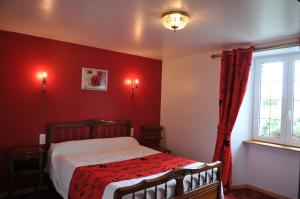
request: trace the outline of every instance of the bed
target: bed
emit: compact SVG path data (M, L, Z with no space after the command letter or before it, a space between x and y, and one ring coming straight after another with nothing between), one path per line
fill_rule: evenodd
M161 153L152 149L142 146L130 135L131 125L130 121L85 120L87 121L56 123L52 123L48 125L46 146L47 150L47 160L46 169L53 184L58 193L65 199L90 198L118 199L161 198L197 198L210 199L223 198L222 184L220 180L221 170L221 162L215 162L210 164L206 164L168 154Z

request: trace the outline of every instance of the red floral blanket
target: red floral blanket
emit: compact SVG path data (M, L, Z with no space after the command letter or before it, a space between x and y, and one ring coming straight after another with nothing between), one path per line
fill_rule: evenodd
M69 199L85 199L96 198L101 199L103 195L106 186L111 183L114 182L136 178L138 178L152 175L167 171L177 167L181 167L190 164L194 163L195 161L186 159L172 155L164 153L161 153L134 159L104 164L101 164L89 166L84 166L76 168L73 174L69 189Z

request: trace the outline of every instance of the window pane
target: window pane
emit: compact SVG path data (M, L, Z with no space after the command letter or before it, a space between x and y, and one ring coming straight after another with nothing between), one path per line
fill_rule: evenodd
M295 80L296 80L300 81L300 73L299 75L300 71L300 60L296 60L295 63Z
M263 63L261 67L262 75L261 81L282 81L283 77L283 62L274 62L270 63Z
M269 118L270 114L271 107L270 102L270 98L263 98L261 99L260 110L260 118Z
M275 62L271 63L265 63L261 65L261 92L260 97L261 95L260 110L260 128L259 135L265 137L280 137L281 127L281 114L282 98L283 76L283 62Z
M271 102L271 117L272 119L276 119L280 120L281 118L281 110L282 102L281 100L273 99Z
M270 81L261 81L261 98L265 98L269 99L271 95L272 82Z
M269 119L260 119L260 127L259 136L265 137L269 137L270 133L270 126Z
M296 100L298 101L294 101L294 107L293 122L293 136L298 137L300 138L300 101Z
M294 96L293 113L293 131L292 135L295 137L300 138L300 93L300 60L296 60L298 61L295 61L295 67L294 80L295 78L294 87Z
M293 136L299 138L300 138L300 122L298 117L298 120L293 122Z
M273 99L282 99L282 92L283 80L279 81L271 81L271 95Z
M269 98L264 98L266 99L261 99L260 112L260 118L270 118L270 116L274 119L280 119L281 117L281 110L282 100L280 100Z
M294 100L300 100L300 89L299 91L300 87L300 81L295 81L294 90Z
M281 129L280 124L280 120L276 119L270 119L270 136L273 137L280 137L280 127Z

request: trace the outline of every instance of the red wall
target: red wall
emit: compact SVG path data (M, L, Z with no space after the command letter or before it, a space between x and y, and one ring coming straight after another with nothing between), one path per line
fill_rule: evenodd
M38 145L39 133L44 132L48 122L93 119L126 119L131 120L135 129L135 136L139 138L140 125L160 122L161 75L162 62L157 60L74 44L3 31L0 31L0 131L0 193L5 189L6 179L6 170L5 151L7 147L29 145ZM89 67L109 70L108 92L87 91L81 90L81 67ZM131 99L131 88L123 82L128 78L137 78L141 81L138 92ZM45 94L42 93L41 82L37 77L38 71L48 71L48 81Z

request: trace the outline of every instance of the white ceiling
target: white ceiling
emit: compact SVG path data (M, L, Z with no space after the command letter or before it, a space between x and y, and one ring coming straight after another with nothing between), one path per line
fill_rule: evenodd
M71 42L91 46L148 57L160 59L189 55L214 50L233 47L232 46L267 42L300 36L300 6L296 0L0 0L0 29ZM159 20L162 13L172 9L178 9L189 12L191 18L190 22L186 28L175 33L162 27Z

